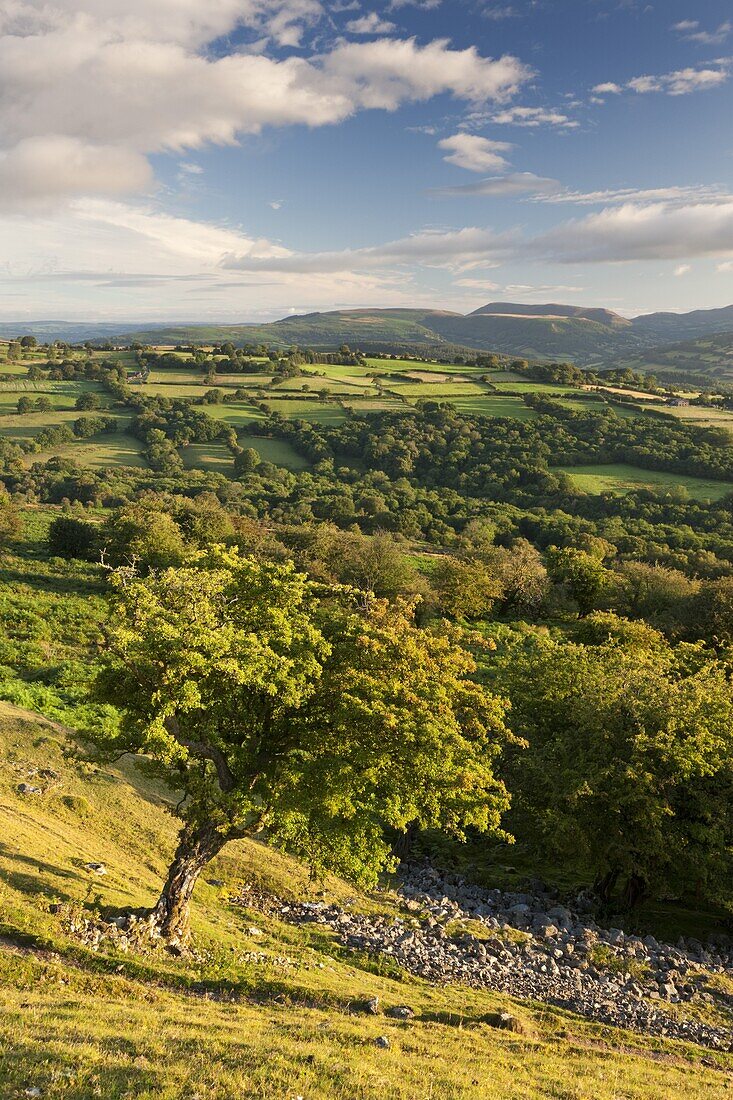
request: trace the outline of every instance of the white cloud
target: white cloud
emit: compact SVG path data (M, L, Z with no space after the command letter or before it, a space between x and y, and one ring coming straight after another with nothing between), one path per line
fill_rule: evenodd
M527 248L534 254L558 262L610 262L661 260L688 260L698 257L714 257L733 252L733 197L713 204L703 202L675 205L670 203L628 204L608 208L579 220L564 223L531 242Z
M662 93L673 96L680 96L721 86L729 79L731 70L731 60L724 58L713 62L710 66L702 68L690 67L658 75L642 75L632 78L623 85L612 82L601 83L593 87L592 92L597 96L620 94L625 90L640 94Z
M81 148L104 147L119 165L120 191L136 176L140 186L148 182L140 159L151 153L197 149L207 143L229 143L269 126L303 125L313 127L338 123L364 108L390 110L444 93L474 104L506 101L531 77L531 70L514 57L484 58L474 48L454 49L443 39L420 45L413 39L339 43L319 55L276 58L243 50L222 56L208 45L241 27L263 36L257 48L270 39L286 49L301 45L304 31L322 16L318 0L174 0L65 0L63 5L40 0L14 0L0 7L0 147L9 157L22 142L41 139L74 142ZM63 188L55 183L52 172L45 173L47 196L109 192L102 166L90 173L87 164L72 159L71 166L61 166ZM20 187L11 200L20 203Z
M675 277L681 277L687 274L691 271L691 265L687 264L681 264L676 267L674 271Z
M6 317L59 317L147 319L224 317L241 320L244 301L248 316L282 316L284 301L297 303L296 312L361 305L407 305L421 299L408 271L342 271L336 276L315 271L304 281L299 274L241 272L221 266L226 255L250 256L252 264L290 255L289 250L271 241L250 237L237 230L164 214L152 206L132 205L119 201L83 199L72 202L63 212L0 216L0 236L4 243L0 281L4 294L0 314Z
M346 23L345 28L346 32L358 35L370 35L389 34L396 30L396 25L393 23L380 17L376 12L371 12L366 15L352 20Z
M592 91L597 95L620 94L623 90L621 86L613 82L604 82L593 87Z
M428 194L438 198L527 196L531 195L549 199L556 193L563 190L558 180L538 176L530 172L514 172L503 176L491 177L468 184L431 189Z
M388 6L388 10L398 10L405 7L414 7L421 10L436 10L441 4L442 0L390 0Z
M243 254L236 251L224 258L223 265L226 269L239 271L301 274L383 270L410 265L457 270L490 264L511 252L515 246L515 238L511 233L498 234L489 228L467 227L457 230L423 230L410 236L376 246L327 252L305 253L291 253L282 257L263 258L256 256L249 250Z
M493 115L491 120L497 124L534 128L546 125L561 128L576 128L579 124L560 111L544 108L520 106L514 106Z
M454 285L466 288L488 292L497 291L501 289L501 285L491 281L487 280L471 278L462 278L454 280Z
M448 155L442 158L447 162L470 171L478 172L489 171L500 171L509 166L508 162L502 154L514 148L510 143L493 141L480 136L461 132L440 140L438 144L440 149L448 151Z

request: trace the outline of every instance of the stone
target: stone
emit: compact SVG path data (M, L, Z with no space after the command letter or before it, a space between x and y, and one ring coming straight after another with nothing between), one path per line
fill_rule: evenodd
M391 1045L389 1038L386 1036L378 1036L375 1041L375 1045L381 1049L390 1049Z
M377 1015L379 1011L379 998L377 995L366 1000L364 1004L365 1011L370 1014Z
M402 1020L408 1020L414 1018L416 1014L414 1010L410 1006L404 1005L397 1005L389 1008L385 1014L391 1017Z
M483 1021L492 1027L513 1032L517 1034L526 1034L527 1030L523 1022L517 1017L510 1013L504 1012L494 1012L486 1014L483 1018Z
M543 938L552 938L558 935L559 930L554 924L543 921L535 921L533 924L533 932L537 935Z
M99 875L104 875L108 872L104 863L91 861L84 864L84 868L90 872Z
M42 794L42 788L23 782L17 785L17 792L25 795L36 794Z

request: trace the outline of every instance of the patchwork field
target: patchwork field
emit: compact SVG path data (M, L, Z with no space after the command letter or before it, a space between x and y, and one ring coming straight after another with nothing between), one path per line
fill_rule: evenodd
M267 416L261 405L287 419L301 419L317 424L341 424L351 413L362 415L380 411L402 412L424 400L447 402L463 413L528 421L538 414L524 403L526 395L537 394L567 402L579 410L611 408L623 419L648 415L642 404L605 403L600 395L593 403L576 387L534 381L515 371L472 367L413 359L368 359L357 365L309 364L291 378L279 377L265 358L261 373L215 373L220 357L211 357L206 364L196 363L189 352L178 352L170 365L155 365L147 381L132 383L133 393L170 399L187 399L199 404L206 391L215 388L225 395L240 390L239 400L200 405L209 417L230 424L247 446L247 426ZM18 362L0 364L0 436L17 441L29 440L45 427L72 423L83 413L74 406L80 394L91 391L99 397L100 411L119 416L122 429L129 411L119 408L100 383L93 381L33 381L28 378L29 366L47 366L39 350ZM92 467L144 464L140 445L121 430L117 435L65 444L43 454L71 456ZM185 448L181 453L186 466L230 475L232 469L230 453L218 442ZM691 406L676 408L659 405L665 413L700 425L733 426L733 412ZM589 492L624 492L638 483L632 475L600 474L595 470L578 483ZM294 469L303 468L304 460L291 449L286 452L279 443L256 438L252 443L266 461ZM135 354L129 351L95 352L91 359L119 362L130 375L136 368ZM53 407L48 411L17 412L18 399L47 397ZM687 486L694 496L713 497L727 491L719 485ZM39 460L37 455L28 457L29 462Z
M665 490L684 488L691 498L702 500L717 500L733 492L733 483L717 481L658 471L651 471L624 464L607 464L555 468L569 475L578 488L588 493L597 494L607 492L622 494L638 489L651 488Z

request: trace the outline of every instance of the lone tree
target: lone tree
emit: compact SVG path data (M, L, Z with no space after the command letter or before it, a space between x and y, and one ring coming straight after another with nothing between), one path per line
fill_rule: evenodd
M176 810L183 823L175 856L154 912L157 929L170 942L184 946L189 937L189 904L199 873L229 840L260 834L309 862L317 871L333 870L368 885L390 861L391 840L413 823L463 836L468 827L500 834L500 817L509 804L505 786L494 776L493 763L510 736L504 724L504 703L473 682L474 661L448 633L434 634L413 626L411 605L391 606L348 589L318 587L288 565L262 563L220 546L192 558L185 566L140 577L122 570L113 575L116 604L108 637L106 665L98 680L99 694L121 710L120 725L105 736L106 747L148 755L181 798Z

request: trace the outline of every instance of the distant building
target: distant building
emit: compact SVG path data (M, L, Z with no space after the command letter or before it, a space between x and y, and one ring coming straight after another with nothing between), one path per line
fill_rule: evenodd
M688 407L690 404L689 400L682 398L672 398L668 402L669 406L676 407Z
M141 384L146 383L151 372L147 367L141 371L129 374L128 375L126 381L130 384Z

